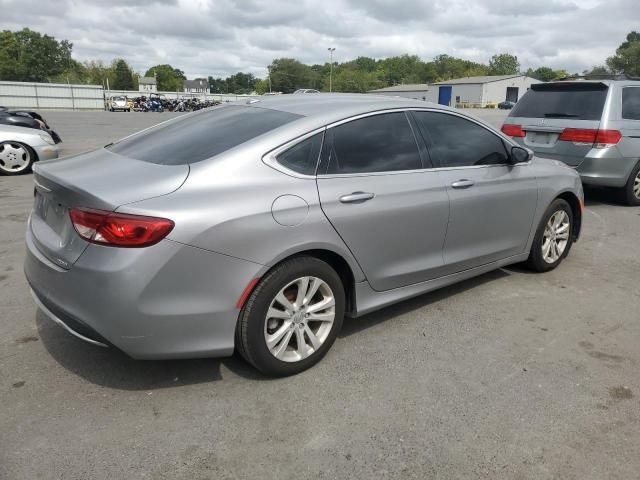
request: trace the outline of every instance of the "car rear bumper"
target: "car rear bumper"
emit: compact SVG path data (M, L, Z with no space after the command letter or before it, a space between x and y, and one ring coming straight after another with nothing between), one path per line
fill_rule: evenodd
M624 187L632 170L637 163L639 159L631 158L627 158L606 153L598 156L587 156L583 161L576 169L580 175L583 183L587 185L615 187ZM611 149L613 154L614 149Z
M70 270L65 270L55 265L38 251L29 228L27 234L27 251L24 268L27 279L33 291L36 302L47 316L74 335L95 344L113 345L135 359L154 359L226 356L233 353L235 329L238 313L236 303L247 284L261 272L261 265L166 240L146 249L119 249L90 245Z

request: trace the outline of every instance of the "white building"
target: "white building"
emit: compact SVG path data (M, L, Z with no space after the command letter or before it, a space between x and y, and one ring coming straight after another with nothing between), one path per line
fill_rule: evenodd
M460 107L484 107L488 105L496 105L501 102L508 100L516 102L530 87L534 83L540 83L540 81L523 75L502 75L498 76L487 76L467 77L430 84L401 85L375 90L368 93L399 96L427 101L444 105Z
M207 79L197 79L193 80L184 80L183 85L183 91L186 93L209 93L209 87Z
M139 92L157 92L157 83L155 77L140 77L139 80Z

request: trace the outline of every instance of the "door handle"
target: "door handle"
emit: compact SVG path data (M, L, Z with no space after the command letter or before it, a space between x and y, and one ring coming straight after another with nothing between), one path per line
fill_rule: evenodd
M465 189L470 187L474 185L474 182L470 180L466 179L461 179L451 184L451 187L457 189Z
M375 193L363 192L358 191L353 193L341 196L339 199L341 203L362 203L369 200L373 199L375 197Z

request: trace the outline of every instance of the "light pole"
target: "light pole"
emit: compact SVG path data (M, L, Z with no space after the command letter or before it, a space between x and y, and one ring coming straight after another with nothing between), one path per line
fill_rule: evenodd
M336 47L329 47L328 50L330 53L330 92L332 92L332 77L333 59L333 54L336 49L334 48Z

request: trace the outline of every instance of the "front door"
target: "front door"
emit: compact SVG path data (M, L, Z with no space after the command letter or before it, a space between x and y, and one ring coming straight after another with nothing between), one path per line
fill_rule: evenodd
M327 130L317 182L322 209L360 265L373 289L382 291L424 281L441 275L444 264L442 250L449 213L449 202L445 186L438 172L424 169L422 164L429 161L420 152L412 129L404 111L369 116L338 125Z
M498 135L481 125L454 114L431 112L414 112L416 120L427 140L433 161L437 162L450 199L450 214L443 255L447 273L454 273L510 257L524 252L531 230L537 203L537 182L528 163L511 166L504 141Z

